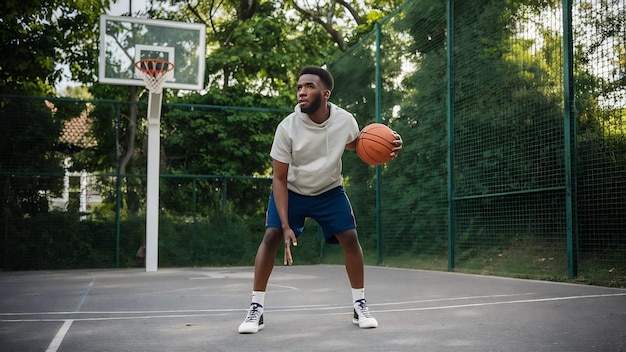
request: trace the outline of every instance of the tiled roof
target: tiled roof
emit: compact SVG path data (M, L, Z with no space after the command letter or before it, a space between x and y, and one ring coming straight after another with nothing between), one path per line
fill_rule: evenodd
M90 135L90 129L92 122L92 118L88 117L87 112L83 111L78 117L75 117L65 122L63 130L60 137L61 142L84 148L92 147L97 145L96 139Z

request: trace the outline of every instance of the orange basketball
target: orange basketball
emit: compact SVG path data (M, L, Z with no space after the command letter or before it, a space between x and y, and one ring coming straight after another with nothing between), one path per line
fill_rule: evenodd
M361 160L370 165L379 165L387 162L392 159L390 155L393 148L396 147L393 132L390 128L383 124L378 123L374 123L364 127L357 138L356 151Z

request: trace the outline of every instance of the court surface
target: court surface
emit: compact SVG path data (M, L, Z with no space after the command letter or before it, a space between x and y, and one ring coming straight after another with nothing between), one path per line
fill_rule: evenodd
M0 272L0 351L82 351L389 351L626 351L626 290L602 287L451 273L366 266L366 294L370 309L379 322L377 329L360 329L352 324L351 294L343 266L326 265L296 266L289 267L277 266L270 280L265 305L265 329L257 334L241 335L236 331L245 316L250 297L253 267L161 269L148 273L142 269Z

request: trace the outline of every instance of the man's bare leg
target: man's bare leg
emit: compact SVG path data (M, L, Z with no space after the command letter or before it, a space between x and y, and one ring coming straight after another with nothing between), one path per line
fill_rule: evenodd
M376 328L378 324L377 320L371 316L365 299L364 284L364 262L363 255L356 230L352 229L335 236L344 250L344 261L346 270L352 289L352 295L354 310L353 324L357 325L361 328Z
M263 240L259 246L255 260L252 301L245 320L239 327L239 333L256 333L264 327L263 315L265 292L272 271L274 266L275 258L278 245L282 242L282 230L275 228L267 228Z
M276 252L279 244L282 243L282 230L277 228L267 228L263 240L258 249L255 260L253 291L266 291L267 285L274 266Z
M344 262L347 274L352 288L357 289L362 289L364 286L364 262L362 249L359 242L356 230L352 229L341 233L335 236L344 250Z

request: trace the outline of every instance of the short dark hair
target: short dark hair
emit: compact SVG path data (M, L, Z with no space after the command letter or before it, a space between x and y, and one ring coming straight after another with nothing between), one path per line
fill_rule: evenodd
M330 72L323 68L316 66L305 66L301 71L300 76L306 74L310 74L317 75L328 90L332 91L334 87L334 81L333 77Z

